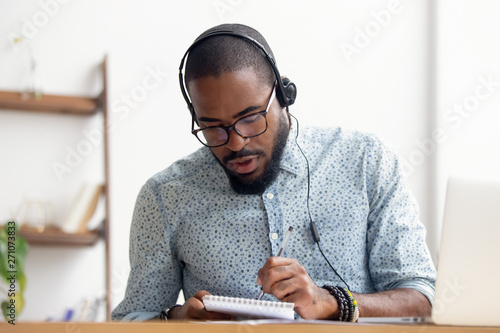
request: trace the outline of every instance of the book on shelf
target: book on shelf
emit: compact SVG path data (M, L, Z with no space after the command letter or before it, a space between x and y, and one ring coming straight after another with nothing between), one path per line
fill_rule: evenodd
M62 230L67 233L85 233L88 229L88 224L91 220L94 225L96 223L92 219L97 219L100 217L94 217L97 211L100 215L104 213L103 204L103 199L99 199L104 196L103 192L104 186L101 184L87 182L83 183L71 205L67 214L61 226ZM104 215L102 215L102 219L104 219Z
M106 300L104 296L96 297L86 297L79 301L77 305L73 308L67 309L63 317L63 321L80 322L104 322L106 319Z
M103 190L98 198L98 199L94 212L91 217L86 224L86 229L90 231L95 230L96 230L101 226L105 219L106 215L106 211L105 194Z

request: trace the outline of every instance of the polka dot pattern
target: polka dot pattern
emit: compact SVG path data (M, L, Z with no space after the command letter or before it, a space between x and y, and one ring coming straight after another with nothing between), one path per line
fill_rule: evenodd
M252 298L256 298L259 292L256 282L257 272L269 257L276 254L285 232L291 225L295 228L284 256L296 258L305 268L317 285L343 285L321 255L312 237L307 209L307 172L305 160L295 142L296 130L292 128L284 153L278 178L262 195L240 195L232 191L224 171L207 148L202 148L149 179L139 193L134 212L130 236L130 259L131 269L125 298L113 312L113 319L148 318L176 302L178 292L182 289L187 299L200 290L206 290L215 295ZM326 128L302 128L297 142L306 154L310 165L310 213L318 228L324 253L354 292L369 293L401 287L410 287L418 290L432 300L436 273L425 242L425 230L418 218L418 207L401 172L396 154L373 135ZM264 299L275 300L274 296L266 295Z

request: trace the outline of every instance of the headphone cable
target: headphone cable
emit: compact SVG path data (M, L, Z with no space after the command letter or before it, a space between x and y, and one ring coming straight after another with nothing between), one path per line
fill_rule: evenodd
M320 245L320 238L319 233L317 229L316 223L313 221L312 216L310 212L309 202L310 194L310 171L309 162L305 154L302 149L298 143L299 129L299 123L297 118L289 112L287 113L295 120L297 128L296 132L295 142L306 162L307 176L307 193L306 202L307 210L310 222L310 226L312 234L314 240L317 245L320 252L323 257L333 271L347 287L350 292L350 287L342 277L331 264L328 259L323 252ZM287 109L288 112L288 106Z

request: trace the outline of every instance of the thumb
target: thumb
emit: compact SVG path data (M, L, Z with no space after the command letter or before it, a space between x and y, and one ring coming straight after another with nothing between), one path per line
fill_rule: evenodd
M198 291L193 297L197 298L198 300L202 301L202 300L205 295L211 295L211 293L209 293L209 292L205 290L200 290L202 291Z

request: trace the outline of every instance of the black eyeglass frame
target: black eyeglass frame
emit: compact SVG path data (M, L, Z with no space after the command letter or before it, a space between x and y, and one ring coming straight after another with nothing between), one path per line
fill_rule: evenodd
M247 115L235 121L232 125L228 126L219 125L213 126L203 127L205 128L194 129L195 120L192 116L192 128L191 132L198 140L201 143L205 146L210 148L214 148L219 147L225 145L229 142L230 136L230 131L233 130L239 135L243 138L251 138L259 136L263 134L267 131L268 126L267 117L266 117L273 100L275 96L275 91L276 85L274 85L272 90L271 95L265 110L264 110ZM240 121L259 114L264 117L265 123L265 129L258 134L247 136L244 135L237 130L236 125ZM198 133L211 128L219 128L223 129L226 133L227 138L225 142L221 144L217 145L209 145L205 143L198 137Z

